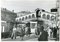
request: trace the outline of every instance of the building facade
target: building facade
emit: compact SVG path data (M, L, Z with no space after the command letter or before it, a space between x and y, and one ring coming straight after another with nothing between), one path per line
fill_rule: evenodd
M16 13L13 12L15 11L10 11L5 8L1 8L1 32L7 32L10 31L13 27L14 22L13 24L14 21L15 23L15 18L17 17Z

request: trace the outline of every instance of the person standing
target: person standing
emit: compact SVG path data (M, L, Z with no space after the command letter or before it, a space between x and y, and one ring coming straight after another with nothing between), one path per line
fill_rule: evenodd
M13 36L16 40L16 26L14 25L12 32L11 39L13 39Z
M29 37L30 37L31 31L30 27L27 26L25 29L25 34Z
M40 32L40 33L38 37L38 41L48 41L48 32L46 31L44 31L44 27L42 26L41 25Z
M25 30L25 34L27 37L28 33L28 27L26 27Z
M20 32L21 30L20 35L22 41L25 34L25 31L23 25L21 29L20 27Z
M49 26L48 29L49 38L51 38L51 32L52 32Z
M31 31L30 27L28 27L28 34L30 38Z
M35 28L35 35L38 35L37 28Z
M57 38L57 28L55 26L53 32L53 37L56 38Z

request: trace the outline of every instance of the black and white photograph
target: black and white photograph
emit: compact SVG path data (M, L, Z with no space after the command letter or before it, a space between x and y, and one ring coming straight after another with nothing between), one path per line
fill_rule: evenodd
M59 37L60 38L59 30L60 32L60 12L59 9L60 11L60 6L58 5L60 5L59 2L60 4L60 0L1 0L1 41L60 41Z

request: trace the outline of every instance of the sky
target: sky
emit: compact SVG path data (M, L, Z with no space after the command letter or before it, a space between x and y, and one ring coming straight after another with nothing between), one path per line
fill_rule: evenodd
M7 9L12 11L13 9L15 12L26 11L33 11L37 8L43 9L47 11L50 11L51 8L55 8L56 6L56 0L1 0L1 7L3 8L7 8Z

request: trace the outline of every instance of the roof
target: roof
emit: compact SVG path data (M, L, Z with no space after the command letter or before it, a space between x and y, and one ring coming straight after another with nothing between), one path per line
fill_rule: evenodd
M5 8L1 8L1 12L3 12L14 13L14 12L9 10ZM16 14L16 13L15 12L15 14Z
M31 12L29 11L20 11L22 12L17 12L20 13L27 14L31 14Z
M49 12L43 9L38 8L34 11L41 10L43 12L45 12L51 14L57 14L57 12L53 13L54 12Z

